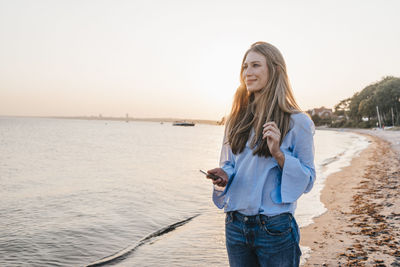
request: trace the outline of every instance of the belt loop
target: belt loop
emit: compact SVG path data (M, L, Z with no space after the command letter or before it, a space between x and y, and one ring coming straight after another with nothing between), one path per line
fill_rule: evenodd
M294 218L292 214L292 213L289 212L289 215L290 221L293 221L293 217Z
M234 211L229 211L228 214L230 220L233 221L234 217Z
M261 214L257 214L256 216L256 220L259 226L262 226L261 219L262 214L261 216Z

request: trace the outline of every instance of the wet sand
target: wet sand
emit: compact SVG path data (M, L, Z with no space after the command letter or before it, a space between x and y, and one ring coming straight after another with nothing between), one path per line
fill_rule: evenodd
M321 195L321 199L328 211L319 217L314 219L315 223L301 229L301 245L310 247L313 251L304 266L400 266L400 147L400 131L347 130L366 135L371 143L369 147L360 153L358 157L353 158L351 165L336 173L329 176Z

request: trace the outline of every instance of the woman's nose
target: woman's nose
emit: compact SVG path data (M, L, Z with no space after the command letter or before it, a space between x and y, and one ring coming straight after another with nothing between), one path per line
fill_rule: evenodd
M245 76L248 76L253 74L253 68L249 67L245 70Z

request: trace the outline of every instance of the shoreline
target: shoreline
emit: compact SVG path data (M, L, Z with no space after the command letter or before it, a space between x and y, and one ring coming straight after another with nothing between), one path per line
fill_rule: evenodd
M2 117L7 118L5 117L26 118L34 118L57 119L61 119L84 120L90 120L113 121L123 121L128 122L132 121L149 122L168 123L172 123L177 121L181 121L192 122L196 124L219 125L224 125L219 121L215 120L197 119L193 119L171 118L145 118L123 117L111 117L103 116L105 117L93 116L4 116L0 115L0 119Z
M400 186L400 150L396 149L400 139L400 132L394 132L384 137L380 131L346 129L344 130L366 136L371 143L368 147L351 160L351 164L339 171L328 176L321 194L321 201L327 209L325 213L313 219L314 223L305 227L301 228L301 245L312 249L303 266L400 266L400 247L399 243L400 233L400 202L397 198Z

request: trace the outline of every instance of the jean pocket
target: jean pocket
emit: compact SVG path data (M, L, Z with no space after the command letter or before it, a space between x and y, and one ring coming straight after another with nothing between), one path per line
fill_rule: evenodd
M233 220L233 214L231 212L227 212L226 215L225 221L225 225L226 225L232 222Z
M267 234L274 236L281 236L289 234L292 230L291 221L292 221L292 217L288 214L281 214L276 216L270 217L267 219L262 219L262 223L263 229Z

